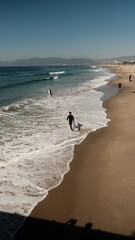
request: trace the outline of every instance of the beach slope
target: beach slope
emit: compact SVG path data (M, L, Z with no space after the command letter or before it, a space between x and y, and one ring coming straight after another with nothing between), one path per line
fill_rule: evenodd
M50 191L46 199L39 203L31 213L30 217L66 223L71 219L76 219L76 226L84 226L88 223L93 224L92 228L133 237L135 229L135 92L135 65L112 65L111 67L118 76L119 77L110 83L118 86L118 82L122 84L117 95L104 103L109 121L108 126L91 133L87 137L81 144L75 147L74 158L70 165L70 171L65 175L62 183L56 188ZM133 81L129 82L128 77L131 72Z

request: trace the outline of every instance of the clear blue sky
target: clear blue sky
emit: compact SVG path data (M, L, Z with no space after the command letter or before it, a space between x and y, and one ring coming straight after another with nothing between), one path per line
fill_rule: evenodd
M0 60L11 60L23 58L40 57L46 58L47 57L57 57L70 58L75 57L79 58L83 57L95 59L116 57L119 56L131 56L135 55L135 0L66 0L1 0L0 7Z

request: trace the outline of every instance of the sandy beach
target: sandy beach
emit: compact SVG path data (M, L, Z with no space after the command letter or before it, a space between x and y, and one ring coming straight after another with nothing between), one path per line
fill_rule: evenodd
M70 171L65 175L62 183L56 188L50 191L47 197L35 207L30 216L31 217L48 220L54 220L64 224L71 219L76 219L77 221L76 226L84 226L88 223L92 223L93 227L92 228L133 237L135 230L135 105L135 65L109 65L118 76L119 77L110 83L118 86L118 82L122 84L117 95L104 103L109 121L108 126L89 134L85 140L81 144L76 146L74 154L74 158L70 166ZM129 82L129 74L132 74L131 82Z

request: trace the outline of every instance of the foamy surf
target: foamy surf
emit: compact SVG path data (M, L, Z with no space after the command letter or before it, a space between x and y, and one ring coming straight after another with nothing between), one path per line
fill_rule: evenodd
M30 69L24 69L25 75L29 77L23 79L23 74L19 73L21 77L21 85L17 82L12 89L5 88L5 94L1 95L0 110L0 148L1 156L0 160L1 190L1 198L0 211L13 214L18 214L25 217L28 216L37 203L46 197L49 191L59 185L63 179L63 177L70 169L69 165L73 158L74 154L74 146L81 143L89 133L107 125L108 121L106 114L106 110L103 108L101 99L104 93L96 89L107 84L109 80L116 76L107 70L95 67L90 70L90 67L65 67L61 66L48 69L48 67ZM82 123L81 131L78 131L76 127L72 133L70 130L69 125L66 119L69 111L73 113L76 123ZM39 76L43 74L47 76L50 72L54 76L59 76L57 81L40 81ZM52 89L53 96L48 98L48 89ZM14 226L18 226L18 218L14 218ZM6 99L7 90L10 97L10 101ZM16 94L17 90L20 91L21 86L21 95ZM7 225L10 226L10 219L7 219ZM8 75L7 73L7 84L9 84ZM22 85L22 80L25 83Z

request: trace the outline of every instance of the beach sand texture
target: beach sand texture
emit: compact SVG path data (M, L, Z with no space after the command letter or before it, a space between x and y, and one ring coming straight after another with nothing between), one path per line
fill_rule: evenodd
M124 235L129 236L133 235L135 231L135 92L135 65L109 65L118 76L118 78L112 81L111 84L118 85L118 83L123 83L117 95L105 103L105 107L107 110L107 116L110 120L108 126L89 134L83 142L75 147L74 158L70 166L70 171L65 175L62 183L56 188L50 191L46 199L39 203L32 212L30 216L33 217L48 220L53 220L64 223L71 219L76 219L77 221L76 226L84 226L88 223L93 223L93 228ZM131 72L133 81L129 82L128 77Z

